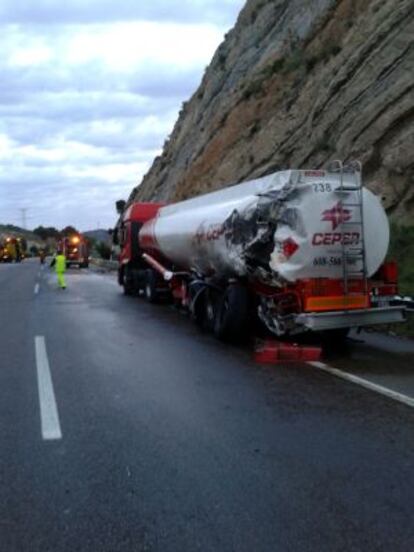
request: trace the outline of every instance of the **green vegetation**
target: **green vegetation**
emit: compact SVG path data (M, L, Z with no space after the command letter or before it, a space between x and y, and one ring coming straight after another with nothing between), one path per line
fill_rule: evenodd
M100 257L105 260L109 260L111 257L111 248L109 245L104 242L100 241L98 241L95 246L95 248Z
M54 227L47 227L39 226L33 230L33 234L34 234L44 241L50 238L53 239L58 240L62 237L70 236L73 234L77 234L78 230L74 227L69 225L65 227L60 231Z
M317 53L311 55L307 55L304 61L306 66L306 70L310 71L319 63L328 61L331 57L335 57L341 52L342 48L341 43L332 42L325 45L323 49Z
M244 100L248 100L253 96L257 96L262 93L263 93L263 89L262 86L265 79L262 75L255 79L256 80L250 82L247 86L243 92L243 98Z
M60 231L61 235L65 237L69 237L73 235L73 234L77 234L79 233L77 229L75 227L68 225L70 226L67 226Z
M219 67L222 71L223 70L225 69L226 61L226 55L222 52L221 51L218 55L218 59L217 57Z
M60 239L61 235L59 231L54 227L47 227L39 226L33 230L33 233L37 235L40 239L45 240L49 238L56 239Z
M414 226L406 226L391 224L391 237L388 258L397 261L399 272L399 285L400 295L405 295L414 296Z
M321 151L324 151L329 152L334 150L333 145L332 147L333 142L329 135L330 134L324 133L319 139L316 144L317 149Z
M265 82L277 74L284 75L300 70L307 71L307 62L301 48L295 47L287 57L275 59L260 71L252 81L248 82L243 92L243 99L247 100L252 97L256 97L264 93L263 85Z
M31 231L25 229L11 224L0 224L0 235L6 236L10 234L25 240L25 242L29 241L33 242L34 241L39 243L42 241L37 234L35 234Z
M311 55L305 53L304 45L292 44L290 53L284 57L280 57L267 64L251 81L246 83L243 93L243 99L248 100L252 97L258 96L264 92L263 88L263 84L275 75L285 75L298 72L305 75L309 72L320 62L326 62L331 58L336 56L341 52L342 48L339 39L327 42L319 52Z
M258 2L252 11L250 17L250 23L253 24L254 24L260 12L266 4L267 3L266 0L261 1L263 2Z
M250 137L257 133L260 129L260 120L256 119L253 124L250 128L249 133L249 137Z
M399 273L399 292L401 296L407 296L414 297L414 226L406 226L391 224L391 235L390 246L388 255L388 259L397 261ZM399 335L414 337L414 315L408 315L407 323L391 325L387 329Z
M285 58L281 71L284 74L286 74L297 70L305 66L306 62L302 48L296 47L298 48L294 49L289 57Z

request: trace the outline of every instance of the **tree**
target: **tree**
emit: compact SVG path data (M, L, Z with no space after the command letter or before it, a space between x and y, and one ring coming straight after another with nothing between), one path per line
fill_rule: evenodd
M111 256L111 247L104 242L100 241L98 243L97 241L95 248L98 253L102 259L109 260Z
M69 225L67 226L60 231L61 235L65 237L69 237L73 235L73 234L77 234L79 233L77 229L72 226Z
M56 228L52 227L47 227L39 226L33 230L33 233L37 235L44 241L48 239L48 238L52 238L57 240L61 238L60 233Z
M22 237L21 239L20 237L20 244L23 252L27 251L27 242L26 238Z

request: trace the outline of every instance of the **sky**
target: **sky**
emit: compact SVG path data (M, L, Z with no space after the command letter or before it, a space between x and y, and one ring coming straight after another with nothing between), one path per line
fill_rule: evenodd
M127 197L150 167L172 129L182 105L199 85L204 71L226 32L233 26L246 0L18 0L0 0L0 221L22 226L25 217L27 229L40 225L61 228L70 224L81 230L112 227L116 219L115 201Z

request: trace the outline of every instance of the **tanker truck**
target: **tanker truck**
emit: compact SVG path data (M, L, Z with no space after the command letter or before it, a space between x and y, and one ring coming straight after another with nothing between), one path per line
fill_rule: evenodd
M397 290L397 268L394 262L385 262L389 240L389 224L380 200L362 184L360 164L334 162L325 170L292 170L282 171L187 200L168 205L145 203L132 203L124 212L116 235L121 247L118 279L126 294L144 295L149 302L156 302L167 297L189 310L195 321L221 339L233 341L245 336L256 320L276 336L289 336L311 331L343 336L353 327L399 322L404 321L404 308L391 305Z

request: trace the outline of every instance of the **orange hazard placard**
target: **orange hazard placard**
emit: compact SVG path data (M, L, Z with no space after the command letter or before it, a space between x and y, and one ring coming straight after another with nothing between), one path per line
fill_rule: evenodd
M344 296L319 296L307 297L305 300L305 311L320 311L343 310L349 310L353 309L366 308L370 306L368 295L348 295Z

